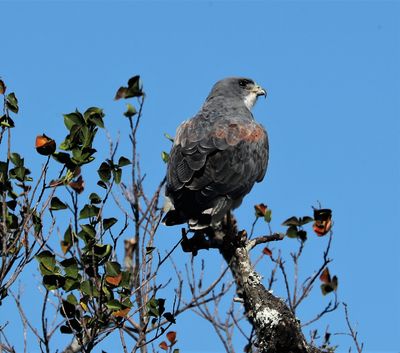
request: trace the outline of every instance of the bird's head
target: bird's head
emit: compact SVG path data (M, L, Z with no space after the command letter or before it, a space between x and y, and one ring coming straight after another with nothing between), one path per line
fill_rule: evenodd
M241 77L230 77L221 80L216 83L213 87L207 99L208 100L219 96L226 98L233 98L239 102L244 103L250 111L256 102L258 97L262 95L266 97L267 93L265 89L255 83L252 79Z

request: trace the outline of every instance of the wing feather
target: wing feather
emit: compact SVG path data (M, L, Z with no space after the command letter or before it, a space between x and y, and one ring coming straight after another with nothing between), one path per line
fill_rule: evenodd
M245 119L238 117L224 118L214 122L199 115L194 118L186 121L178 127L174 145L170 154L167 176L167 196L171 197L176 208L187 214L187 218L192 218L206 209L213 208L223 214L224 208L236 207L241 203L242 199L251 189L254 183L262 180L266 172L268 159L268 140L267 135L263 127L252 119Z

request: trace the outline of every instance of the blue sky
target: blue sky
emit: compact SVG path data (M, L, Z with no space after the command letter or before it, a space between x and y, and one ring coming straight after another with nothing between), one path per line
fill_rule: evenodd
M399 352L398 335L400 331L399 279L400 263L398 254L399 184L400 43L399 2L351 1L197 2L66 2L0 1L1 39L0 74L20 99L21 112L16 120L15 143L36 171L42 162L32 148L36 134L43 132L59 140L64 136L61 127L63 113L96 105L105 109L111 134L124 130L123 120L119 115L124 109L123 104L112 100L116 89L134 74L141 74L147 94L140 144L143 169L148 172L148 187L153 188L163 176L165 167L160 158L160 151L169 149L169 143L163 136L164 131L173 135L178 123L196 113L214 82L226 76L241 75L251 77L268 90L268 99L257 104L253 114L267 128L270 138L270 164L265 180L255 187L236 214L243 229L251 225L254 203L265 202L273 209L273 228L280 230L279 224L288 216L309 214L318 201L333 210L335 224L331 271L339 276L339 298L349 305L352 320L357 323L360 338L365 342L366 352ZM220 352L222 348L212 330L195 317L188 315L177 323L181 352ZM310 236L310 250L303 268L311 269L326 240ZM179 235L179 230L161 230L160 246L172 245ZM344 324L342 312L328 320L331 328L343 332ZM345 352L350 341L341 335L334 338ZM220 267L216 254L206 254L210 265ZM27 275L23 282L26 287L37 284L38 279ZM312 301L301 313L305 317L316 307ZM0 309L1 318L11 313L4 304ZM291 244L283 242L275 248L289 249ZM196 323L197 330L187 330L188 323Z

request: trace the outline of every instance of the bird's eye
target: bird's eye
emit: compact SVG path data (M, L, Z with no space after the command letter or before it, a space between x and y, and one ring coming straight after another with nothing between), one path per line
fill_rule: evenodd
M240 80L239 81L239 86L244 87L246 87L250 82L251 84L251 81L246 79L242 79Z

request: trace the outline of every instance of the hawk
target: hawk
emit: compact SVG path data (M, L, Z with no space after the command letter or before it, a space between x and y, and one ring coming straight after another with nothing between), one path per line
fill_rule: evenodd
M229 210L239 207L245 195L249 193L255 183L262 181L267 169L269 150L267 133L262 125L256 122L251 111L259 96L266 96L266 91L249 78L235 77L230 77L218 81L213 87L200 111L192 118L185 121L178 127L168 162L167 173L166 196L171 202L171 208L164 217L163 223L168 226L179 224L188 223L191 230L205 229L209 227L216 228Z

